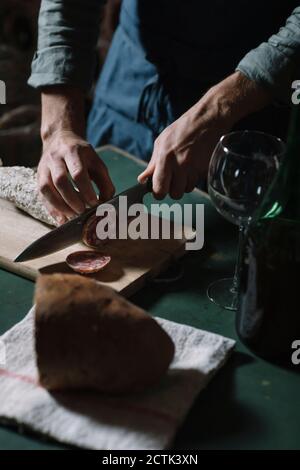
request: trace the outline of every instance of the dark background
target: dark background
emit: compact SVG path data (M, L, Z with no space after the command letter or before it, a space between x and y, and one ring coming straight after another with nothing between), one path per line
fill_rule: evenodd
M6 105L0 105L0 157L4 166L17 165L33 166L37 164L41 151L41 143L39 134L40 124L40 103L39 92L27 85L27 80L30 74L31 61L36 48L37 36L37 23L40 0L1 0L0 9L0 79L6 83ZM114 31L118 22L119 11L121 0L109 0L103 10L102 17L100 22L101 30L97 46L98 67L95 74L96 78L104 61ZM92 96L90 96L87 103L88 107Z

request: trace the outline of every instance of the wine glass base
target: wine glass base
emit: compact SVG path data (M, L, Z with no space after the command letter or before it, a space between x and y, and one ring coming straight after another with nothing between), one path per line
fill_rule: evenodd
M210 300L217 305L227 310L233 311L237 311L237 294L233 288L233 278L225 278L214 282L210 284L207 290L207 295Z

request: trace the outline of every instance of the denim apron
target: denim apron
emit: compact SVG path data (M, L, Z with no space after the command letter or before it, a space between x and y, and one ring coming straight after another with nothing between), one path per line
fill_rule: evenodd
M298 2L277 0L264 1L258 0L209 0L123 0L121 9L119 26L116 31L105 63L96 86L93 104L88 118L87 137L90 143L95 146L110 144L117 146L145 160L150 160L154 141L161 131L195 103L212 86L233 72L238 63L248 51L256 47L279 29ZM272 120L276 119L272 111Z

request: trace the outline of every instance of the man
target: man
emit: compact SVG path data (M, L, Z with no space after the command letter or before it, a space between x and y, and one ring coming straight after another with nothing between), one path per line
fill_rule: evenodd
M84 210L86 204L92 205L98 203L90 180L97 184L104 198L113 196L114 188L107 170L91 146L112 143L150 161L147 168L139 177L140 182L152 175L154 195L159 199L169 193L175 200L193 189L201 177L205 177L211 153L219 138L244 118L274 102L289 103L291 82L300 78L300 8L297 1L279 1L243 0L238 2L219 0L207 2L196 0L123 0L119 24L97 86L93 106L88 120L87 137L90 144L85 140L84 97L92 81L94 52L101 0L42 0L39 21L39 38L38 51L34 58L29 83L42 90L42 127L43 153L38 169L39 187L49 211L60 223ZM264 117L262 128L277 133L283 121L280 109L272 106ZM73 189L69 176L74 180L79 192ZM289 15L286 25L280 29Z

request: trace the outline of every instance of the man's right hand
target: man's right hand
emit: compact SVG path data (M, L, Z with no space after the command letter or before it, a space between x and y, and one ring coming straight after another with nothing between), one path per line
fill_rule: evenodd
M105 165L100 159L90 144L71 131L56 131L45 147L38 168L38 187L49 213L60 223L64 223L67 218L71 218L83 212L87 206L93 206L97 204L98 200L97 196L91 182L93 180L101 192L101 197L105 200L110 199L114 192L114 188ZM78 191L74 187L72 183L74 183Z
M62 86L60 90L54 89L42 93L42 127L43 153L38 166L38 187L44 203L50 213L60 224L64 223L67 219L83 212L87 206L93 206L97 204L98 200L96 193L92 185L92 180L99 189L102 199L106 200L111 198L114 193L114 187L106 167L90 144L84 140L84 117L83 98L79 91L66 89Z

